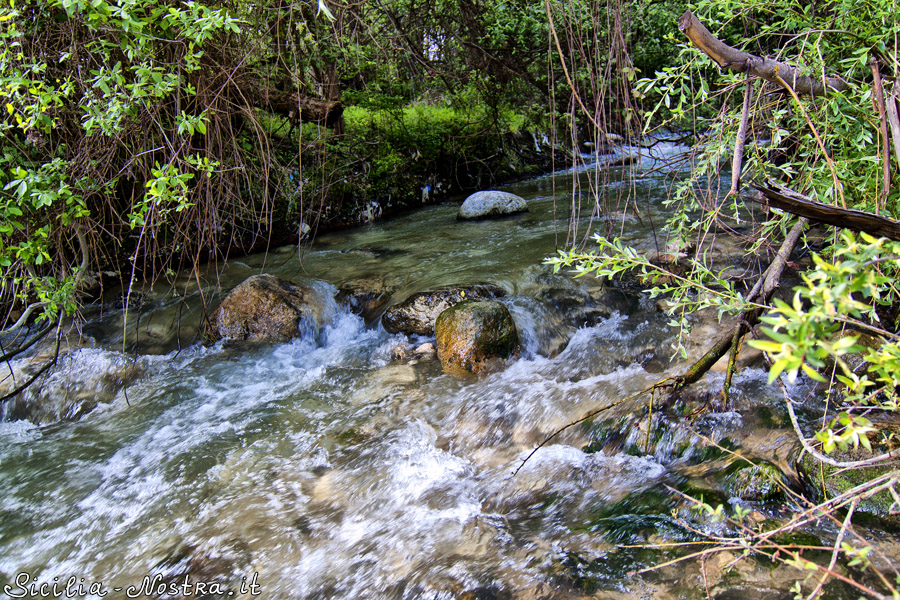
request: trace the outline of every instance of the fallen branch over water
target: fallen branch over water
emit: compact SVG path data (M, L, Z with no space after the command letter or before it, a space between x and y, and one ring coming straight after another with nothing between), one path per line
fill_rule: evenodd
M890 239L900 241L900 222L867 212L843 208L815 201L804 195L770 180L766 180L764 185L752 184L762 195L758 197L748 196L749 199L762 205L780 209L795 215L839 227L867 233L879 237L886 237Z

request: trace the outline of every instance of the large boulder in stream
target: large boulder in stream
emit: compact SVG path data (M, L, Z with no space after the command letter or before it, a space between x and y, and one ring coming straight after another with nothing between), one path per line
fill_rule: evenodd
M325 323L330 299L321 291L310 286L300 285L266 274L251 276L231 291L213 312L210 318L209 334L213 339L228 338L235 340L285 342L301 335L304 330L318 331Z
M456 375L483 371L511 356L518 346L519 338L515 324L508 310L503 304L493 301L476 301L466 300L447 309L440 314L435 325L435 332L437 344L437 353L445 372Z
M435 321L444 310L464 300L488 300L503 297L506 293L503 289L491 284L474 284L474 285L440 288L416 293L400 303L389 308L382 317L382 325L388 333L403 333L409 335L417 335L430 336L434 334Z
M528 211L526 200L514 194L500 191L480 191L471 195L464 201L459 210L458 219L463 220L481 219L504 216Z

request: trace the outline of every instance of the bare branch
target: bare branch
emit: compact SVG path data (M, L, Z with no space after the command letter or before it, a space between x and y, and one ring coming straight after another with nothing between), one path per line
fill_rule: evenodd
M888 122L883 82L881 77L880 70L877 60L873 54L869 64L873 74L873 86L875 94L873 100L876 109L879 117L882 146L883 180L883 188L881 194L881 203L883 207L890 192L891 184L890 161Z
M748 76L745 86L745 93L743 103L740 123L736 138L732 167L732 184L728 195L735 195L739 193L740 185L740 177L743 164L744 147L749 126L749 113L752 101L753 89L753 80Z
M900 87L895 79L891 93L885 99L885 106L892 137L895 155L899 166L900 164L900 114L898 114L897 101L900 96Z
M44 302L35 302L27 306L17 321L9 327L0 331L0 335L8 335L18 330L26 324L32 313L36 310L44 307L48 303Z
M787 212L838 227L864 232L876 236L900 241L900 222L889 218L861 211L834 206L815 201L800 193L767 179L763 185L751 184L762 193L762 197L746 196L752 201L783 210Z
M779 85L778 77L787 81L796 92L801 95L822 96L835 91L844 91L848 89L847 83L837 76L827 77L822 81L810 76L802 75L798 69L787 63L764 57L760 57L734 48L717 39L696 17L690 10L683 14L678 23L679 30L687 35L690 41L722 67L738 73L748 73Z
M62 323L63 317L61 313L56 325L57 335L54 357L43 366L27 381L4 396L0 397L0 404L14 397L23 391L31 385L41 376L57 363L59 356L60 346L62 334Z

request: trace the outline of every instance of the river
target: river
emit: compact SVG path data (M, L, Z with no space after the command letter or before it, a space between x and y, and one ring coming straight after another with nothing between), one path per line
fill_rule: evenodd
M659 163L647 157L631 177L602 182L594 165L580 170L580 188L573 191L569 172L504 187L528 200L529 213L496 221L458 222L456 202L435 205L365 227L319 235L312 245L229 261L197 276L184 273L171 288L160 283L130 315L127 338L122 336L122 309L87 312L85 348L71 351L40 393L64 404L76 396L96 407L78 421L0 422L0 586L10 586L6 597L23 597L21 581L64 584L75 576L83 597L218 597L282 599L452 599L701 598L710 582L720 597L751 598L787 594L794 576L755 562L735 577L695 560L650 573L630 574L676 556L666 544L693 539L682 524L712 529L675 490L735 503L719 474L733 462L708 448L695 432L733 448L752 444L755 454L780 465L791 438L779 410L780 391L767 388L762 368L745 369L736 380L732 407L682 422L657 413L647 436L646 397L623 403L587 424L571 428L541 449L514 475L529 452L549 434L591 410L633 394L680 365L670 359L675 334L653 300L625 289L611 310L593 306L592 282L552 273L541 261L567 243L569 208L595 185L602 188L603 212L591 225L613 230L639 249L653 252L661 243L650 231L665 221L666 170L645 174ZM331 292L360 282L389 291L394 303L417 291L443 285L489 282L500 285L524 343L518 358L502 370L465 381L444 374L435 359L394 360L398 350L429 341L387 333L334 300L327 326L289 343L270 345L201 344L195 337L202 301L211 302L245 278L261 271L299 282L311 280ZM113 369L136 369L139 375L122 387L96 377ZM205 589L162 587L184 581L223 586ZM775 508L749 503L762 518L775 518ZM586 209L574 235L583 236L592 218ZM722 377L713 373L700 388L715 389Z

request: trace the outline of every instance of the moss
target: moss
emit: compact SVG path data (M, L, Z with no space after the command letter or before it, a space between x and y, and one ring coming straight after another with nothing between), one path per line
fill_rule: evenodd
M789 425L789 421L785 410L780 410L776 412L770 407L764 406L760 406L756 411L756 415L759 420L759 426L770 428L782 428Z
M784 474L776 467L768 463L749 465L743 462L740 467L734 470L725 480L725 489L732 495L746 501L759 502L771 502L783 499L784 495L784 486L788 485Z
M710 483L702 479L692 478L677 486L677 490L686 496L713 506L724 505L728 505L728 497L719 490L712 487Z
M661 533L669 537L684 538L685 531L674 521L671 512L681 500L664 488L651 488L635 492L617 502L598 506L596 512L585 524L585 529L591 532L600 533L608 542L621 543L640 541L647 534Z
M631 416L625 416L618 419L609 418L597 423L589 420L581 424L582 433L591 441L581 449L586 453L595 453L603 450L620 451L633 427L633 421Z
M842 494L868 481L895 470L896 466L880 466L852 469L841 469L821 462L808 454L804 454L797 466L801 476L805 480L808 489L816 502L821 502ZM894 522L898 521L897 517L888 515L894 500L888 491L883 491L869 498L862 499L858 506L857 511L867 512L880 517L885 517ZM854 461L864 459L872 455L861 451L849 451L835 454L831 457L838 461Z

